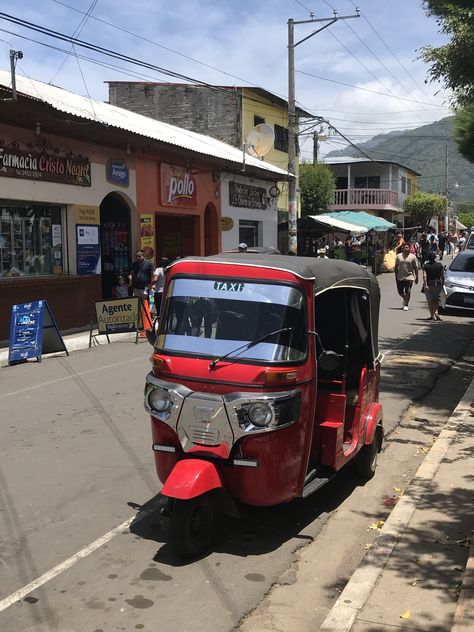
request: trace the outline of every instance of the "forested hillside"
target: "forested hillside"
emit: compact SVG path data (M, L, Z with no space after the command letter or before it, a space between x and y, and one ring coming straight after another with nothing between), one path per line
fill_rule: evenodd
M374 137L370 141L357 145L375 159L394 161L405 165L422 174L419 180L419 187L427 192L444 193L445 187L445 172L446 146L448 146L448 188L450 200L454 202L474 199L474 165L466 160L457 150L456 144L453 140L453 117L448 117L437 122L404 132L379 135ZM362 157L353 147L349 146L345 149L330 152L326 157L347 156Z

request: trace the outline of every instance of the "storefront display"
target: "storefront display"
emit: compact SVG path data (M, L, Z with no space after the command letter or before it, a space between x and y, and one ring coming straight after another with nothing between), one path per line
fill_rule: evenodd
M32 204L16 204L0 201L0 277L63 274L61 219L61 207Z

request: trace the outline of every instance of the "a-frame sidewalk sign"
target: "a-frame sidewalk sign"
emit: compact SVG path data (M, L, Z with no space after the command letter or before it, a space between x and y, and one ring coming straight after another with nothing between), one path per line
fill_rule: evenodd
M135 342L138 342L138 332L145 326L151 328L153 325L153 320L150 314L147 304L139 297L135 296L133 297L98 300L94 300L90 324L89 349L92 345L92 340L101 335L105 335L110 344L110 334L136 332ZM97 333L93 334L94 327L97 329Z
M68 356L69 354L57 324L54 318L50 307L46 300L40 300L27 303L13 305L11 314L8 365L26 361L34 357L40 363L42 355L64 351Z

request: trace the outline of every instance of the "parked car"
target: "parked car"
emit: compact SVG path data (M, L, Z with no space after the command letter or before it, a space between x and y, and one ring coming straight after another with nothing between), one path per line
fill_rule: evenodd
M455 257L445 271L445 281L446 293L442 292L441 297L441 308L446 309L451 308L474 309L474 250L470 249L461 252Z

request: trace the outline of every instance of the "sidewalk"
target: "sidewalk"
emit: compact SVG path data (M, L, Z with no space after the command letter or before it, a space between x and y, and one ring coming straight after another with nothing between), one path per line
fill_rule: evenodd
M474 632L474 436L472 432L474 421L474 380L428 453L410 484L381 528L380 533L345 587L320 629L321 632L384 632L396 630L414 630L426 632Z
M69 353L89 348L90 331L88 330L84 332L66 335L62 336L66 347ZM135 338L136 335L134 331L133 333L126 333L114 334L109 336L110 343L118 342L122 342L126 340L131 340ZM107 345L108 343L105 335L97 335L97 330L93 330L92 346ZM8 361L9 349L8 346L4 348L0 348L0 367L8 366ZM48 358L65 355L64 351L48 354L42 356L43 359Z

